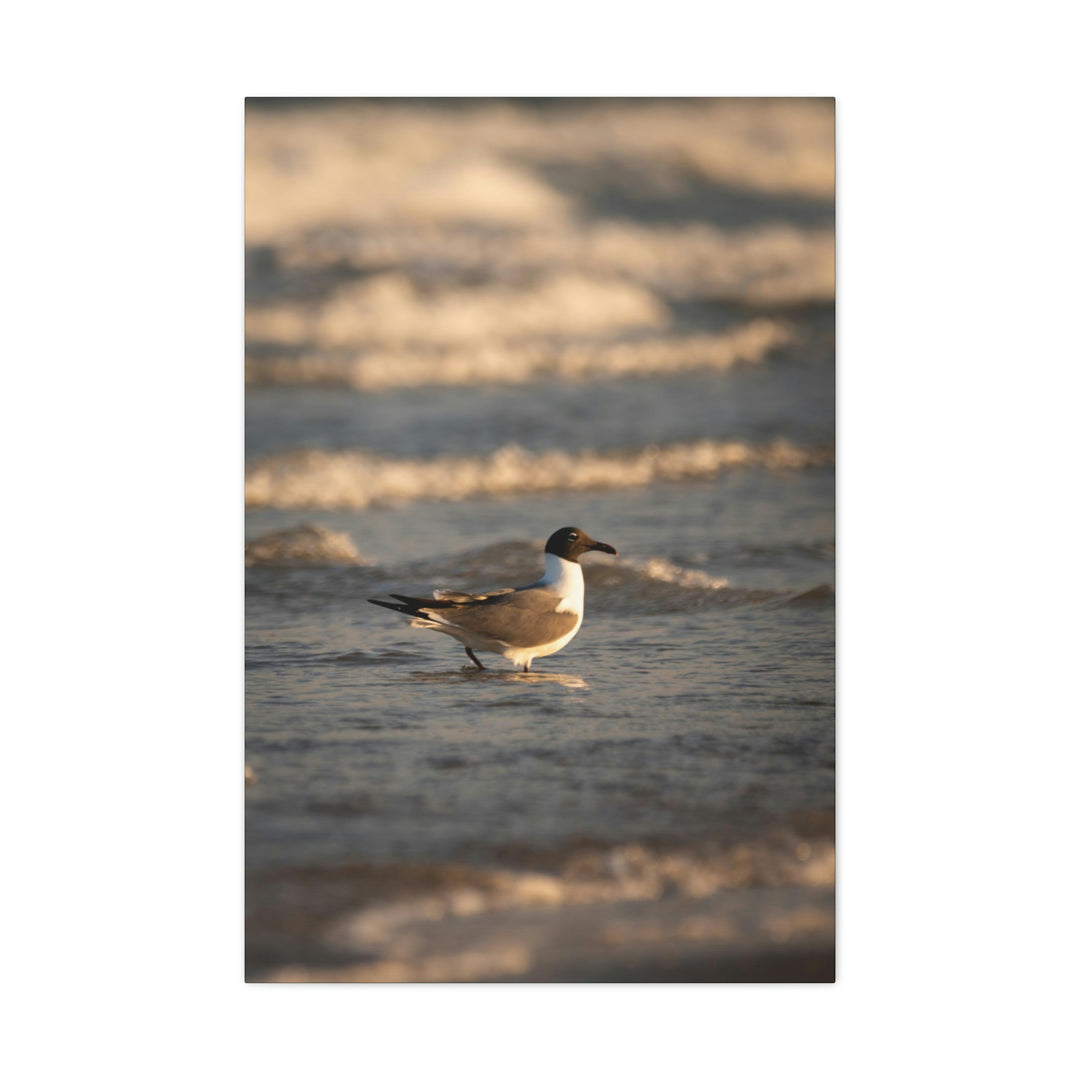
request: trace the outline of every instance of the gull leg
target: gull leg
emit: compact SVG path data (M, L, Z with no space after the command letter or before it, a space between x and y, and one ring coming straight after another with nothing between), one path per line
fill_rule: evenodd
M469 646L464 648L471 660L479 670L485 670L485 666L479 661Z

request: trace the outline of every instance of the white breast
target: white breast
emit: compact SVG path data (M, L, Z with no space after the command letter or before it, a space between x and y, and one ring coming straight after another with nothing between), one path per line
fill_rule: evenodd
M569 561L551 553L545 553L545 574L536 584L549 589L562 598L556 608L557 612L572 612L581 616L584 610L584 581L580 563Z

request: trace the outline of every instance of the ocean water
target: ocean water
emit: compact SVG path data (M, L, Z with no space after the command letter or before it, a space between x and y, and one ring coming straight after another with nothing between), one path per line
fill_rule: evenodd
M305 981L612 980L815 980L832 978L835 795L834 402L831 103L803 101L440 105L366 102L291 108L248 106L246 821L248 979ZM476 672L458 643L366 602L368 597L525 584L540 576L545 537L574 524L620 551L585 557L585 623L571 645L522 673L490 654Z

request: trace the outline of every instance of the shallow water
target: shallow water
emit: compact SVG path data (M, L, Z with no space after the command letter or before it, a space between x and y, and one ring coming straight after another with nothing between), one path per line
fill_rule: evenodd
M369 289L358 319L328 307L335 292L310 269L369 257L375 222L359 255L353 233L335 244L283 222L275 257L249 260L249 292L262 313L247 399L248 540L309 523L352 541L312 532L249 552L247 575L247 833L249 978L384 979L747 977L746 956L761 958L761 971L799 972L766 959L815 956L804 977L821 977L831 963L834 778L834 379L831 308L799 302L780 312L785 342L737 361L619 376L610 351L581 379L545 370L516 381L514 344L459 385L365 387L339 373L379 348L389 371L433 343L410 341L400 295ZM527 584L541 573L543 539L571 523L620 550L586 557L586 616L570 646L523 674L493 655L475 672L458 643L365 602L371 596ZM550 220L531 223L529 206L572 206L587 186L589 155L579 147L572 171L530 165L537 187L515 188L511 244L479 256L444 205L423 223L442 244L438 274L422 264L423 243L401 244L401 220L383 247L434 307L429 332L457 349L469 332L437 304L441 290L467 291L479 271L498 281L509 259L550 257ZM688 334L723 335L749 319L736 303L689 304L642 271L636 282L662 316L648 332L661 348ZM267 337L279 326L335 335L337 352L317 370ZM544 329L553 302L573 304L573 294L547 290L530 322L516 316L506 341L535 324L530 347L553 353L566 346ZM768 186L778 182L760 160L755 210L791 228L813 228ZM582 348L613 349L627 332L607 325L580 331ZM505 139L504 118L468 130L485 150ZM697 180L694 199L714 198L722 222L726 187ZM525 124L514 167L543 151ZM497 336L500 325L485 299L472 314ZM588 211L602 217L604 182L597 176ZM473 208L465 184L442 196ZM268 350L278 365L272 378L258 374ZM381 336L364 342L365 310ZM455 268L453 237L471 254ZM259 210L265 246L272 214ZM679 290L694 279L685 256Z

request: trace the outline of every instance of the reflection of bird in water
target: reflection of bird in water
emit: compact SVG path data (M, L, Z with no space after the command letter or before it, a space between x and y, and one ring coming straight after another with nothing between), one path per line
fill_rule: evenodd
M529 586L478 594L436 589L433 600L392 594L399 604L376 600L370 602L410 616L414 627L433 629L459 639L476 668L484 670L474 651L492 652L503 656L527 673L534 659L551 655L565 647L580 630L584 608L584 582L579 558L592 550L618 554L613 546L594 540L578 527L565 527L551 535L545 547L545 575Z
M434 672L414 672L410 678L419 682L446 683L448 676L469 680L474 677L501 683L518 683L532 686L549 685L559 685L569 690L588 689L589 685L583 677L557 672L527 672L515 670L494 672L487 668L482 671L468 665L458 673Z

